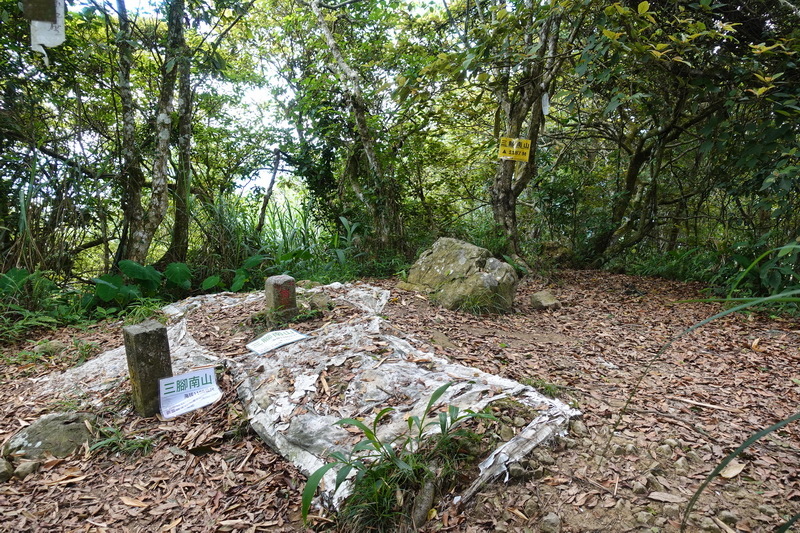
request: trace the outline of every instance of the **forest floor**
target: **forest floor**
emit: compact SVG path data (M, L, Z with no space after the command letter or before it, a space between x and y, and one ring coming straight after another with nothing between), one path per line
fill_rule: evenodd
M800 325L797 320L750 314L731 315L712 322L678 340L658 355L663 345L686 328L721 311L720 305L685 301L701 296L699 285L589 271L565 271L547 280L526 278L520 285L514 314L479 316L437 308L420 295L396 289L394 280L369 281L393 292L384 317L403 333L431 342L431 350L454 361L536 386L581 409L583 416L567 435L534 452L508 482L496 481L463 508L439 508L425 531L554 531L571 532L678 531L687 502L709 472L752 434L796 413L800 404ZM128 385L104 393L101 408L87 408L89 398L33 401L37 377L121 344L120 324L102 324L87 328L47 331L23 345L1 347L0 367L0 443L44 413L69 409L93 410L110 439L102 448L44 462L38 473L0 485L0 531L303 531L299 499L306 478L262 443L249 429L229 374L222 375L223 401L173 420L142 419L130 414ZM686 531L767 532L800 512L800 430L795 423L758 441L704 491L696 504ZM244 343L253 338L247 313L218 310L195 316L188 327L197 341L222 357L244 353ZM547 288L565 304L557 311L535 311L528 304L529 294ZM350 310L340 305L322 318L290 326L308 332L327 322L346 321ZM46 357L31 350L44 339L63 341L68 349ZM140 445L152 439L150 453L127 455L119 450Z

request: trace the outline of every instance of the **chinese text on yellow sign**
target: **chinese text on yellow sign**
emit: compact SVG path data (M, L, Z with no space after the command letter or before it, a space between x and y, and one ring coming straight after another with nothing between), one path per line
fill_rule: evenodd
M499 158L505 160L513 160L526 162L529 160L530 140L500 137Z

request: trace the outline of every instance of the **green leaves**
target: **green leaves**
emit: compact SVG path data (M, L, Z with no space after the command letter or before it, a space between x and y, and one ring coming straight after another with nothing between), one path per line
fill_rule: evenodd
M447 445L456 435L460 436L463 432L452 432L456 423L472 417L495 419L488 413L461 412L457 406L451 405L443 412L432 418L433 409L453 383L446 383L433 392L421 416L409 416L408 421L408 432L391 442L382 441L378 434L378 428L386 418L396 411L393 407L385 407L379 411L370 426L355 418L341 419L334 424L340 426L349 425L358 429L365 436L348 455L337 452L331 454L332 462L324 465L309 476L303 492L301 511L305 522L315 493L326 473L338 467L335 491L354 469L357 473L355 479L357 493L359 482L371 485L363 488L360 497L374 503L378 493L387 493L390 498L410 488L416 489L425 481L440 474L440 470L433 463L440 460L453 461L453 457L441 457L435 454L453 453L453 447ZM439 424L439 435L427 435L426 430ZM403 508L403 503L395 501L390 506Z
M191 287L191 271L185 263L176 262L174 263L170 263L166 268L164 274L169 283L184 290L189 290Z
M162 280L163 275L150 265L143 266L136 262L129 260L124 260L119 262L118 266L120 271L142 288L144 293L148 295L153 295L157 290Z

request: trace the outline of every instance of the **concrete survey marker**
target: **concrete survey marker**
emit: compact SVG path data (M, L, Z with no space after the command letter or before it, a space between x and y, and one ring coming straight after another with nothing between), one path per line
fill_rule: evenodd
M378 411L389 406L395 409L380 425L377 436L386 443L406 431L408 416L421 416L433 392L446 383L453 384L440 399L439 406L456 405L461 409L478 411L499 399L510 398L539 413L509 441L501 445L480 464L480 475L461 496L464 501L470 499L484 483L507 473L507 465L521 459L539 444L564 431L570 418L580 413L561 402L541 395L531 387L469 367L452 363L427 351L428 346L402 334L379 316L389 297L388 291L368 286L333 285L312 290L326 291L338 303L348 303L363 313L343 324L329 324L313 332L302 342L282 347L264 355L251 354L237 357L228 363L239 386L238 392L254 429L270 446L309 474L324 465L332 451L349 452L362 437L334 424L340 418L359 418L369 425ZM348 494L350 487L345 483L335 495L331 492L335 484L335 468L325 478L326 499L336 505Z

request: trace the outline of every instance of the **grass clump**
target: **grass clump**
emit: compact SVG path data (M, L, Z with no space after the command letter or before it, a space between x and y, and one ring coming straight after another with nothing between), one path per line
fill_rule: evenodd
M113 454L122 454L131 456L139 454L143 456L148 454L152 450L154 443L154 439L140 436L133 434L127 434L117 427L107 426L108 427L99 428L98 433L99 440L90 447L90 451L103 450Z

